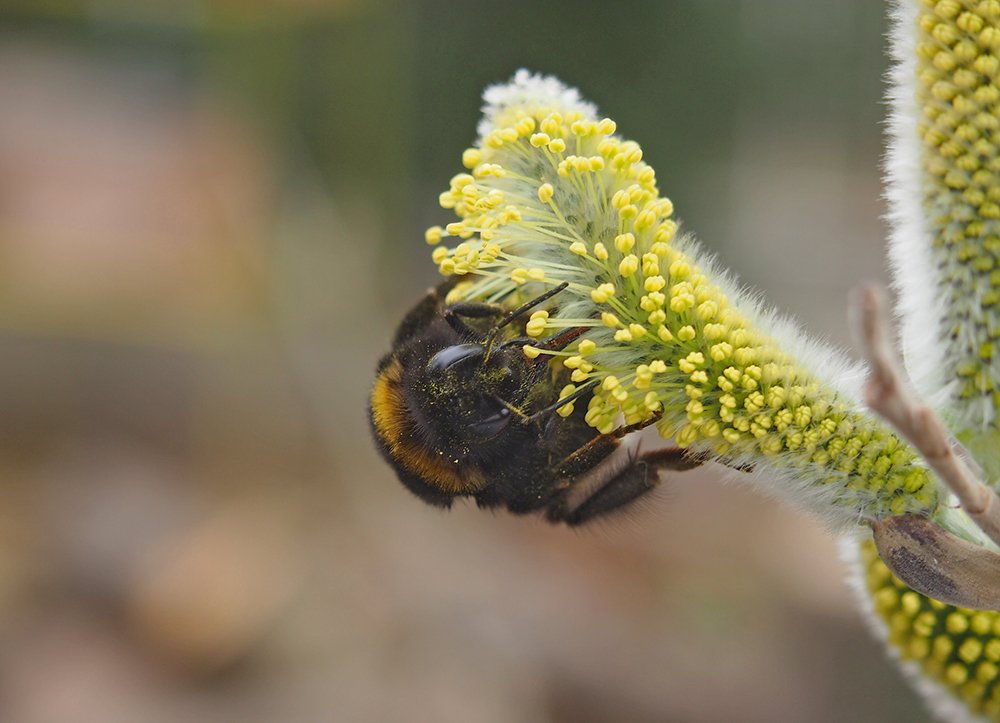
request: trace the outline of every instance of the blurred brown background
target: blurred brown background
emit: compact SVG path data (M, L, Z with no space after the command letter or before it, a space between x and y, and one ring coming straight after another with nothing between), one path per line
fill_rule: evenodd
M642 146L687 226L749 282L820 335L845 343L844 296L857 281L884 274L879 182L883 6L868 0L681 0L637 2L446 2L442 0L177 0L173 2L7 0L0 13L0 721L283 721L531 723L926 720L926 714L866 632L845 586L833 539L813 521L703 471L681 475L630 517L580 533L460 507L445 515L408 496L371 448L364 409L373 368L398 317L435 278L421 231L448 218L435 204L474 133L481 89L526 65L576 84Z

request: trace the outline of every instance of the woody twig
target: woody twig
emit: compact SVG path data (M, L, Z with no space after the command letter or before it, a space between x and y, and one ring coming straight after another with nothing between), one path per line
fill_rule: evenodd
M995 543L1000 544L1000 500L995 492L984 484L956 453L951 439L939 417L910 390L890 345L884 292L876 286L867 286L857 294L855 308L860 340L870 364L870 370L865 389L865 401L872 410L888 422L914 446L929 466L957 497L962 508L982 531Z

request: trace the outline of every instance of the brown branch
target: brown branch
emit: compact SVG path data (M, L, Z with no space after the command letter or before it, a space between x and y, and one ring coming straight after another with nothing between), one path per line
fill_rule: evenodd
M967 514L992 541L1000 545L1000 501L995 492L980 481L969 467L954 451L952 441L939 417L916 397L907 385L891 348L887 328L885 295L877 286L867 286L858 293L855 302L860 339L871 366L865 390L865 400L869 407L888 422L915 447L930 467L956 496Z

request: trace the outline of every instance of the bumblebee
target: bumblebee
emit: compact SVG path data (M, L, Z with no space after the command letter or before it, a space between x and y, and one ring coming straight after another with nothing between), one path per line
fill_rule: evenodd
M586 404L578 403L565 419L555 411L572 401L588 402L593 389L586 385L569 396L558 398L569 373L545 354L530 360L521 349L526 342L546 350L562 350L585 331L584 327L572 327L540 342L523 336L525 314L556 296L567 284L562 284L510 311L497 305L466 301L450 304L444 300L455 282L447 281L433 289L404 317L393 338L391 351L379 361L368 413L377 447L409 490L431 505L448 508L455 498L471 496L481 508L505 508L515 514L543 511L549 522L578 525L622 508L656 487L660 470L688 470L701 462L672 447L640 452L637 442L620 446L621 439L649 423L621 427L608 434L600 434L583 420Z

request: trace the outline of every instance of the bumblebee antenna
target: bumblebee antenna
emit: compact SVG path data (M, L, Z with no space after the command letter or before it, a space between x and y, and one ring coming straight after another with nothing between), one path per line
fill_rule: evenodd
M558 285L509 312L488 332L484 345L486 348L486 353L483 362L487 361L491 353L495 340L501 329L514 321L536 306L544 302L567 288L570 282L563 282Z
M491 330L491 334L496 334L501 329L515 320L534 307L542 303L567 288L570 283L565 281L527 302L521 306L511 311Z
M554 351L558 351L563 349L587 331L588 327L582 326L568 327L563 331L549 337L536 346L541 350Z

